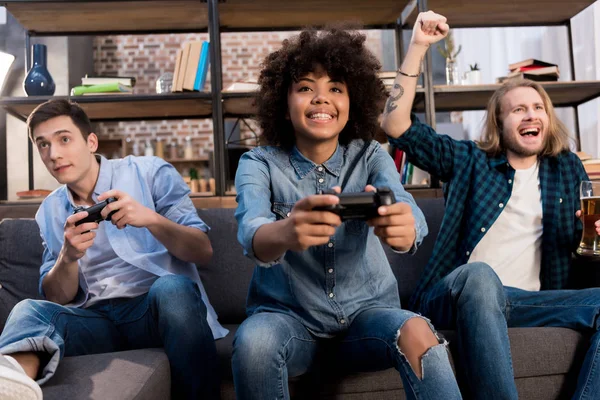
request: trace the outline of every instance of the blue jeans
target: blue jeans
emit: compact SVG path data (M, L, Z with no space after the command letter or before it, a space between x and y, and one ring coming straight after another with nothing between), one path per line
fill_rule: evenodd
M172 393L174 399L209 399L218 398L220 389L216 348L212 334L206 318L207 311L197 285L188 278L177 275L167 275L156 280L147 294L129 299L116 299L101 301L86 309L62 306L48 301L26 300L20 302L12 310L0 339L0 354L32 351L48 353L40 359L49 361L40 367L38 383L43 384L54 374L59 362L63 357L157 347L164 347L171 367Z
M288 315L264 312L255 314L244 321L238 330L234 339L232 365L237 400L252 399L289 399L288 378L304 374L315 368L323 367L321 356L326 353L335 359L335 365L347 372L356 371L372 371L395 367L400 373L408 399L415 399L460 399L460 393L449 362L446 343L442 340L426 352L422 358L422 379L418 378L405 357L398 349L397 342L402 326L408 319L419 316L406 310L385 308L364 310L357 316L343 336L331 339L316 338L296 319Z
M458 366L457 370L459 381L472 399L517 399L517 392L514 380L507 327L563 327L592 333L590 345L582 365L573 399L597 399L600 392L600 336L599 332L600 288L577 290L549 290L534 292L503 286L495 272L486 263L472 263L461 266L438 282L424 297L420 311L429 317L439 329L453 329L457 330Z

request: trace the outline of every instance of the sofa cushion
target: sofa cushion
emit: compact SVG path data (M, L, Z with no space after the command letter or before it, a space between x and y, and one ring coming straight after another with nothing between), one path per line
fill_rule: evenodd
M254 267L253 263L248 257L244 256L242 247L237 240L237 223L234 217L234 209L199 209L198 213L201 219L211 227L209 235L213 249L213 256L208 266L198 267L201 278L211 303L217 312L221 324L239 323L245 319L246 315L245 311L246 297Z
M423 212L426 217L429 232L417 250L416 254L402 254L394 253L389 246L384 245L384 249L397 280L398 284L402 307L407 308L409 299L423 270L432 254L434 245L438 235L444 213L444 198L416 198L416 203Z
M56 373L43 388L44 400L84 399L161 400L168 400L170 396L170 369L167 357L162 349L145 349L92 355L69 357L63 359Z
M0 332L3 328L6 320L13 307L21 300L27 298L40 298L38 291L39 269L42 262L42 243L37 223L32 219L2 219L0 223Z

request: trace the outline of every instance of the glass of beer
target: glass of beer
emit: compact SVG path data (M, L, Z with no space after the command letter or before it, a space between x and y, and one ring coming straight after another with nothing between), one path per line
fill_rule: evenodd
M600 256L600 238L596 230L595 222L600 220L600 182L582 181L580 187L581 212L581 216L583 223L583 232L581 241L576 253L584 256Z

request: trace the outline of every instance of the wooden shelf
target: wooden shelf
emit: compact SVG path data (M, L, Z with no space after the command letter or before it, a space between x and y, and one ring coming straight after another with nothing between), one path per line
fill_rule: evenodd
M75 96L71 97L65 96L44 96L0 98L0 105L13 115L24 120L36 106L48 100L62 98L77 102L87 113L91 120L100 121L120 120L118 121L135 120L202 118L210 117L212 113L211 94L203 92L190 92L188 93L177 93L146 95L123 95Z
M43 0L2 0L0 4L5 5L10 13L29 31L42 34L126 33L141 32L189 32L208 31L208 8L206 3L198 0L173 0L167 1L145 0L113 1ZM295 29L308 25L321 26L336 20L354 20L368 27L391 27L399 18L405 25L412 26L417 14L416 1L378 0L332 0L325 2L318 0L288 1L260 0L228 0L219 4L221 31ZM460 4L450 0L428 0L428 8L447 17L452 27L528 26L533 25L557 25L566 23L569 19L593 3L593 0L533 0L526 2L517 2L505 0L461 0Z
M188 159L178 158L177 159L165 158L165 161L171 163L171 164L184 163L191 163L204 162L208 162L209 158L206 156L204 157L197 157L192 159Z
M74 34L81 33L108 33L113 34L131 32L183 32L206 31L208 26L208 8L206 2L195 0L146 1L141 0L129 1L84 1L2 0L0 4L6 6L7 10L28 30L37 33L51 34L68 33Z
M255 115L257 110L255 103L256 92L229 92L225 91L222 92L223 104L223 112L225 116L235 117L239 117Z
M429 9L445 16L452 28L469 27L526 26L555 25L565 24L574 16L592 4L595 0L537 0L523 1L501 0L462 0L458 2L451 0L428 0L427 4ZM418 12L415 0L403 14L403 25L413 26Z
M443 86L434 86L435 108L437 112L450 111L485 110L487 103L493 92L499 88L500 84L492 84L488 85L465 85ZM600 81L570 81L568 82L547 82L541 83L549 95L555 107L570 107L579 105L600 96ZM417 96L415 100L414 107L417 112L423 112L424 108L424 97Z
M375 27L390 26L396 23L409 1L387 0L331 0L327 1L317 0L287 1L261 0L228 0L219 4L220 22L223 31L232 30L256 30L300 28L308 25L317 26L325 25L334 21L357 21L368 27Z

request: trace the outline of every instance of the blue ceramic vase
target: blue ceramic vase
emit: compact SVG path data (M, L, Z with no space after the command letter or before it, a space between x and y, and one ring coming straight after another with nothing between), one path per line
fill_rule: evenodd
M34 44L32 49L33 55L33 64L26 77L23 84L25 93L29 96L50 96L54 94L55 90L55 84L47 68L47 49L46 45L40 44Z

